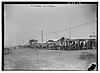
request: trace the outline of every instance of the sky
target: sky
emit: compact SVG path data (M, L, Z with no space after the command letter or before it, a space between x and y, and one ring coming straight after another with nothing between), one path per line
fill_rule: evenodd
M40 4L42 5L36 4L5 4L4 7L4 45L7 46L11 46L15 45L24 44L28 43L29 39L37 39L40 43L42 40L41 35L41 31L43 31L43 41L45 42L50 39L58 39L62 37L70 38L69 37L69 30L61 31L63 32L54 33L52 32L54 32L69 28L80 25L87 23L89 24L82 26L71 29L71 31L70 36L71 34L71 39L78 38L89 38L90 35L96 35L97 26L96 19L96 5L94 4L55 4L51 5L56 7L50 7L50 4ZM41 7L36 7L36 6L40 6ZM50 34L48 33L52 33L54 34ZM49 35L44 35L47 34ZM92 22L93 21L95 22ZM90 22L92 23L89 23Z

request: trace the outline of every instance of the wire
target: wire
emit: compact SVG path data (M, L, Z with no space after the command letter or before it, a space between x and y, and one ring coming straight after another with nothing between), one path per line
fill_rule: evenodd
M95 22L96 20L89 22L76 26L69 28L68 28L61 30L54 32L46 34L43 35L48 35L61 32L64 31L74 28L76 28L82 26L87 25L87 24Z

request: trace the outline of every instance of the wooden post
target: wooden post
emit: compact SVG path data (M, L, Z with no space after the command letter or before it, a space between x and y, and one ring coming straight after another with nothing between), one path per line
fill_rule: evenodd
M71 28L69 28L69 49L70 51L70 46L71 34Z
M43 31L41 31L42 41L42 49L43 47Z

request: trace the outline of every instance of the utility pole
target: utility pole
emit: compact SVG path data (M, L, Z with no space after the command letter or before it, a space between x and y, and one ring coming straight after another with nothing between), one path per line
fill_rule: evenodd
M71 34L71 28L69 28L69 49L70 51L70 46Z
M42 41L42 49L43 47L43 31L41 31Z
M71 28L69 28L69 39L71 39Z

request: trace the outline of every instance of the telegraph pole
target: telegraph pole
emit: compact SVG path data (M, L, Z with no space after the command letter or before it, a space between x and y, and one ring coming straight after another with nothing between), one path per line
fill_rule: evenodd
M70 46L71 34L71 28L69 28L69 49L70 51Z
M42 41L42 49L43 47L43 31L41 31Z
M71 39L71 28L69 28L69 39Z

